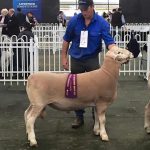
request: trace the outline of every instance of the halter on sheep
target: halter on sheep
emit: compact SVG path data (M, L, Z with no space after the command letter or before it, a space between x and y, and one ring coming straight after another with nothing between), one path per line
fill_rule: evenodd
M28 140L30 141L30 146L36 146L37 142L35 137L34 126L35 121L38 116L42 114L46 106L48 105L59 110L68 111L74 110L82 108L89 107L94 105L96 106L95 117L94 132L96 135L100 135L100 138L105 141L109 141L105 128L105 113L107 108L115 99L117 95L117 84L119 73L119 69L121 64L129 61L133 57L132 53L127 50L119 48L115 45L112 49L107 52L103 64L100 69L93 71L81 74L77 74L77 91L78 97L73 100L65 97L65 87L68 74L64 73L61 73L39 72L29 76L26 89L30 103L29 107L27 109L24 114L26 127L26 132L28 136Z

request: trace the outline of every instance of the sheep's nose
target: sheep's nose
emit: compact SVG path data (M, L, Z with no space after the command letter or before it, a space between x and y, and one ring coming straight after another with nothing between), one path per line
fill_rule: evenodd
M134 58L133 54L130 52L129 56L130 54L130 58Z

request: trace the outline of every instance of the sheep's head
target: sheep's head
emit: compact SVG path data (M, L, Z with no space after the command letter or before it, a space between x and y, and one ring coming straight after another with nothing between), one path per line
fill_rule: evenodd
M121 64L126 63L131 59L133 58L133 54L128 50L120 48L116 46L113 46L106 54L106 56L108 56L121 63Z

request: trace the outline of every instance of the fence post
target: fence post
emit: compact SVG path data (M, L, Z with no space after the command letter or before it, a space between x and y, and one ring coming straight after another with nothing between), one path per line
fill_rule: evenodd
M148 38L147 47L147 69L146 78L148 81L148 77L150 72L150 34L148 34Z
M33 47L34 49L33 44L33 39L31 37L30 41L30 45L29 49L30 55L30 74L33 74L33 66L34 68L33 63Z
M38 42L38 38L35 34L34 39L34 72L38 72L39 70L39 58L38 47L39 49Z
M57 46L57 31L58 27L57 26L53 26L53 31L52 35L53 39L53 54L55 54Z

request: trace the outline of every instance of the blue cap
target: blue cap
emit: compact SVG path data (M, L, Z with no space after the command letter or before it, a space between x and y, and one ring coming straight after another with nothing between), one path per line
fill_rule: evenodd
M79 9L84 10L86 10L88 7L93 5L93 3L94 5L93 0L80 0L78 1Z

